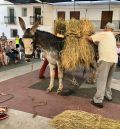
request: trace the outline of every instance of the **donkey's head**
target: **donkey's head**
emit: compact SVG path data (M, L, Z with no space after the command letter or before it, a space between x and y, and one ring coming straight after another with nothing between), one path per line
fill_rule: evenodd
M33 49L33 46L34 36L37 29L39 25L39 21L38 21L35 23L34 24L31 28L27 28L26 30L26 26L24 21L20 16L19 19L19 23L24 33L23 37L22 38L25 50L25 54L27 58L28 56L28 58L32 57L34 47Z

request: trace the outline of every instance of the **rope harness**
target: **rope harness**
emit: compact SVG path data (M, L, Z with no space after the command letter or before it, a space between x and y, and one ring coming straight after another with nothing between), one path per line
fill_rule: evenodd
M10 100L14 98L14 95L12 94L0 93L0 96L10 96L8 98L2 101L0 101L0 104Z

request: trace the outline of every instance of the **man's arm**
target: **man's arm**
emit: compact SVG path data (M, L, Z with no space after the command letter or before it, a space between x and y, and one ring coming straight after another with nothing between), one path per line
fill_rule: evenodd
M98 45L99 42L98 41L94 42L93 41L92 37L90 35L88 38L87 36L87 40L91 43L95 43L93 44Z

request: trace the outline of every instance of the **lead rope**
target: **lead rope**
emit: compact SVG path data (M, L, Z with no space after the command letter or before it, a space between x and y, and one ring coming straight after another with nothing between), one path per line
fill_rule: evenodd
M69 77L66 77L66 81L67 79L70 83L71 81L71 85L72 83L73 85L78 87L79 89L81 85L79 83L76 79L75 76L75 74L72 74L72 75L73 76L71 80Z
M71 85L72 83L73 85L78 87L79 89L81 87L81 83L80 85L79 83L75 77L75 73L72 73L72 79L71 79L68 77L66 77L66 81L67 79L70 83L71 81ZM86 73L86 68L85 70L84 68L82 77L84 78Z
M31 96L28 96L32 102L33 115L32 118L33 116L33 118L37 116L37 114L38 114L33 105L34 100L35 98ZM34 67L33 61L32 60L30 67L30 71L32 75L31 80L31 85L33 82L33 72L32 74Z
M8 98L2 101L0 101L0 104L10 100L14 98L14 95L13 94L5 93L0 93L0 96L10 96Z
M31 71L29 72L33 72L34 65L32 61L31 63Z
M32 118L35 118L38 114L37 110L35 109L38 107L47 105L47 101L43 101L35 102L35 98L31 96L27 96L31 99L32 103L33 114ZM30 67L31 65L31 69L30 72L33 72L34 67L34 63L32 61ZM32 80L31 85L33 81L33 78L32 76L31 82ZM31 74L33 75L33 73Z

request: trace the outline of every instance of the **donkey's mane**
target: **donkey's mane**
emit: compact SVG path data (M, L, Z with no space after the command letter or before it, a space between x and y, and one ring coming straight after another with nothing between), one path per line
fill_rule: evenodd
M49 32L45 31L37 30L35 34L36 35L37 34L42 35L46 37L46 35L48 39L52 39L63 40L65 38L58 37L55 35Z
M63 49L64 39L64 38L57 37L57 36L51 33L44 31L38 30L36 31L34 37L35 35L34 39L35 39L34 43L35 41L35 46L39 46L40 45L44 48L48 50L52 49L53 50L61 51Z

